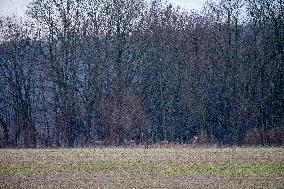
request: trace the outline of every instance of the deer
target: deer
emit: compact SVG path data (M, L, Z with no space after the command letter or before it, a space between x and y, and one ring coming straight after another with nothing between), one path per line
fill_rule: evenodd
M198 137L196 136L194 136L191 142L192 147L195 148L197 144L198 140Z
M136 142L136 141L132 139L128 140L124 139L124 144L128 146L135 146Z
M166 140L161 141L159 142L160 148L164 147L168 147L169 146L169 142Z
M149 148L149 144L150 144L149 140L145 140L143 143L145 149L148 149Z
M91 144L95 147L99 147L102 148L104 144L104 141L98 140L91 140Z

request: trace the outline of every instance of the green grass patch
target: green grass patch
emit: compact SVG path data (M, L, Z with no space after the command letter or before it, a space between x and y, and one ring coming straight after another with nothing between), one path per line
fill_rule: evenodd
M42 168L25 167L0 167L0 173L1 175L6 174L26 174L41 173L46 172L46 169Z
M11 174L29 174L52 173L77 173L81 172L94 173L122 172L129 173L139 173L146 174L151 173L167 175L187 175L210 174L235 175L264 174L279 174L284 175L284 154L283 148L198 148L194 149L190 148L154 148L150 149L136 148L105 148L101 149L85 148L80 149L19 149L21 150L8 149L0 150L0 175Z
M223 166L215 165L203 165L183 166L175 166L177 167L170 166L166 169L162 169L162 172L166 174L173 174L177 175L184 174L195 174L193 175L200 174L211 174L232 175L242 175L247 174L245 175L256 174L283 174L284 172L284 166L281 164L266 164L264 165L249 165L243 166L227 165Z
M101 161L83 161L63 164L58 167L0 167L0 174L25 174L48 173L72 173L85 172L92 173L105 172L109 172L146 173L164 174L171 175L185 175L208 174L240 175L247 174L284 174L284 165L280 163L276 163L258 164L250 162L235 162L233 161L221 164L215 164L211 162L177 162L165 160L155 161Z

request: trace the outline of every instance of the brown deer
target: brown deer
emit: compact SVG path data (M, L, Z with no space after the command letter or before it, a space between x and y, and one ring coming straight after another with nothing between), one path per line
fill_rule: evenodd
M150 148L149 147L150 142L147 140L143 142L143 144L145 148L146 149Z
M127 146L135 146L136 142L136 141L132 139L128 140L124 139L124 144Z
M104 141L98 140L91 140L91 142L92 146L97 147L98 147L102 148L104 145L105 144Z
M191 142L192 147L195 148L197 144L198 140L198 137L196 136L194 136Z
M165 147L169 147L169 142L166 140L161 141L159 142L160 148Z

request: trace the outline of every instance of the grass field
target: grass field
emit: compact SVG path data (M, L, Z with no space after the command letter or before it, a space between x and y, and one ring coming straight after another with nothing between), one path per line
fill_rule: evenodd
M5 149L0 150L0 188L284 188L284 148L198 148L194 149L190 148L155 148L151 149L135 148L104 148L102 149Z

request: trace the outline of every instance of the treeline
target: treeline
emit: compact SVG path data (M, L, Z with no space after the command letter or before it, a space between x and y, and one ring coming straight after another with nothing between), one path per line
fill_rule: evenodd
M237 145L283 145L284 107L284 0L224 0L206 3L202 12L186 12L160 0L147 1L143 0L33 0L29 6L26 19L11 17L2 17L0 23L0 111L5 128L0 126L1 145L11 145L28 147L45 146L61 146L68 147L89 145L93 140L99 140L111 145L122 144L124 140L135 140L138 144L146 141L155 142L165 140L173 142L187 143L195 136L199 136L199 142L206 144Z

